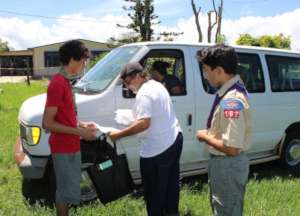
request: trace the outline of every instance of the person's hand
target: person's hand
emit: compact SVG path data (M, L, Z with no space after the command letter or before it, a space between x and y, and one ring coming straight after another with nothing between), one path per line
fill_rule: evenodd
M206 130L198 130L196 136L199 141L205 141L208 135L208 131Z
M97 129L93 128L81 128L83 127L79 128L79 132L81 137L85 140L90 141L94 140L98 137L96 135Z
M80 125L80 127L85 128L89 128L98 130L97 129L97 127L95 122L81 122Z
M95 129L98 130L95 122L86 122L86 124L85 124L87 128Z
M110 132L108 135L113 142L116 142L120 137L119 132L117 131L113 131L115 132Z

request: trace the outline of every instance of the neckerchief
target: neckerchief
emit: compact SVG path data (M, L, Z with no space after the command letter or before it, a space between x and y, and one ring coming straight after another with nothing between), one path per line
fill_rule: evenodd
M216 95L215 99L208 118L206 126L207 126L207 129L210 129L213 116L214 113L217 106L225 95L230 91L234 89L242 93L247 97L248 97L248 93L244 85L238 82L237 82L231 86L221 97L217 94Z

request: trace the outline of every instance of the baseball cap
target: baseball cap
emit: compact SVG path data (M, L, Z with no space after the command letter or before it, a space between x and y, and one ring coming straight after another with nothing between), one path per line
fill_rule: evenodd
M131 75L139 73L143 71L143 67L139 64L141 63L135 62L131 62L133 63L127 63L123 68L121 72L121 79L125 80L124 79L128 76L132 76Z

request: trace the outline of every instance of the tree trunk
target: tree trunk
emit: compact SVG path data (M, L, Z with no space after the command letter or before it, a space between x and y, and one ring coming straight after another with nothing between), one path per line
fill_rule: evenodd
M198 11L196 8L196 4L195 6L194 0L191 0L191 3L195 18L195 21L198 33L198 41L201 42L203 41L203 38L200 24L199 20L199 16L201 9L201 7L199 7Z
M211 34L212 28L211 19L211 15L212 11L209 11L208 14L208 24L207 37L208 43L211 43Z
M218 36L221 35L221 28L222 20L223 4L223 0L221 0L221 3L219 7L218 6L217 21L217 28L215 36L215 42L217 42Z

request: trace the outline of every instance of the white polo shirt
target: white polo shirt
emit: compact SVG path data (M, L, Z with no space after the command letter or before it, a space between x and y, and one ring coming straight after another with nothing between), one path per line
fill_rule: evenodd
M141 147L140 152L140 156L146 158L155 156L163 152L173 144L178 134L181 130L168 92L164 86L160 83L153 80L149 80L143 84L137 93L134 108L134 117L137 119L147 118L151 118L151 122L149 128L142 132L138 134L139 140Z

